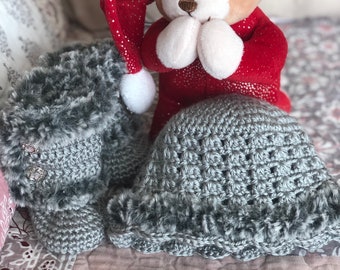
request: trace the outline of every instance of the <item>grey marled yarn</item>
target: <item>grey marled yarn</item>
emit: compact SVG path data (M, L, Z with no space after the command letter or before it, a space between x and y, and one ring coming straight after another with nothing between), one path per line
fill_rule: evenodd
M119 86L122 75L126 73L125 65L111 41L103 41L86 45L76 45L41 57L39 66L33 69L16 88L9 101L11 106L4 112L0 120L0 138L1 166L17 205L28 206L32 215L32 219L38 238L50 251L58 253L76 253L96 247L104 237L104 224L98 201L112 184L123 184L133 178L142 162L147 149L146 132L143 132L143 122L141 118L128 112L119 97ZM105 159L115 160L114 167ZM124 164L125 160L131 160L134 164ZM126 152L120 145L126 146ZM126 171L126 166L130 166L130 170Z
M219 258L229 255L245 260L252 259L265 254L280 255L288 254L297 246L313 251L332 240L340 241L340 189L328 173L324 165L316 154L308 137L294 119L278 109L264 102L246 97L231 95L201 102L180 112L171 119L158 136L151 150L148 161L139 174L133 188L113 197L108 205L111 226L108 231L108 235L113 244L122 247L131 247L146 253L164 251L172 254L189 256L195 254L210 258Z
M36 235L40 242L50 250L62 254L77 254L82 251L90 250L103 240L104 230L102 213L98 211L98 207L94 205L87 205L81 208L47 212L41 209L36 209L30 212L34 224Z

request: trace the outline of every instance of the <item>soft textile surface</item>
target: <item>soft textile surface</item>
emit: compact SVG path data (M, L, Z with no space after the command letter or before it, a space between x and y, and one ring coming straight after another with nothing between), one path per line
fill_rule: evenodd
M340 180L340 93L339 89L340 73L340 19L335 20L327 19L315 19L290 23L282 26L290 46L288 59L283 75L283 87L292 97L294 115L312 138L320 157L325 161L330 172L335 178ZM92 252L81 254L76 257L68 256L56 257L43 250L41 245L37 243L30 229L30 224L26 216L25 220L17 211L9 235L1 255L0 268L19 269L72 269L82 270L93 269L121 269L219 269L238 270L249 269L312 270L333 270L340 269L340 245L334 242L320 250L318 254L310 254L303 250L295 250L294 255L301 255L305 257L262 257L254 261L246 262L240 262L228 257L221 260L207 260L197 257L175 257L164 254L144 255L129 249L117 249L109 245L103 245Z
M9 88L15 84L19 76L25 71L30 69L35 62L37 58L41 53L57 49L62 44L63 39L66 35L66 22L61 4L61 0L52 1L32 0L2 0L0 3L0 110L7 97Z
M180 257L170 256L162 253L151 255L146 255L135 252L129 249L115 249L110 246L102 246L93 252L83 256L79 256L73 267L74 270L142 270L154 270L158 269L175 270L264 270L336 270L340 269L340 259L336 257L322 257L319 255L301 257L295 256L279 257L267 256L248 262L240 262L228 257L222 260L209 260L198 257Z
M8 269L13 270L21 270L25 269L29 270L38 269L36 270L49 269L67 270L71 269L76 259L76 256L61 256L57 257L47 252L40 243L39 244L33 232L33 228L29 218L27 210L19 208L15 212L8 235L6 243L1 253L0 268L2 270Z

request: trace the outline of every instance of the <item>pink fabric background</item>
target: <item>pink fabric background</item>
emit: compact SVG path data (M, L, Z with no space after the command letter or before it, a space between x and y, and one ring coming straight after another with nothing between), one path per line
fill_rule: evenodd
M7 183L6 182L1 171L0 172L0 250L1 250L5 242L10 223L12 217L14 212L15 206L13 201L10 196Z

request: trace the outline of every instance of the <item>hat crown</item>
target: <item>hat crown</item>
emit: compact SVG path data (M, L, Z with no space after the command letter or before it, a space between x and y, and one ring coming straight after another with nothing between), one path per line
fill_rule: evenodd
M298 124L295 119L265 103L242 97L235 97L219 98L194 106L175 116L160 134L155 143L150 160L152 164L146 168L145 174L141 176L152 185L145 188L153 189L155 185L163 191L174 192L184 198L189 196L199 200L206 199L221 204L234 204L247 206L268 204L287 203L294 200L306 188L317 185L329 177L324 165L317 156L308 137Z

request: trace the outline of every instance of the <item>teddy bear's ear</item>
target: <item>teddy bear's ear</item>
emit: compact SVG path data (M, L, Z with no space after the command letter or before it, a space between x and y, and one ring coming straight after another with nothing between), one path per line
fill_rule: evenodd
M167 15L163 7L163 0L155 0L157 8L158 8L158 10L162 15L164 17L169 20L170 20L169 16Z
M175 17L170 14L172 13L176 13L177 15L177 12L175 12L175 7L177 7L176 1L172 0L155 0L157 7L159 11L162 15L165 18L170 21Z
M156 0L155 3L156 1L156 5L160 13L164 16L165 16L165 13L163 7L162 0Z
M230 11L228 17L227 16L227 21L230 25L238 22L248 17L255 9L261 1L262 0L241 0L243 1L237 0L229 0L230 7Z

